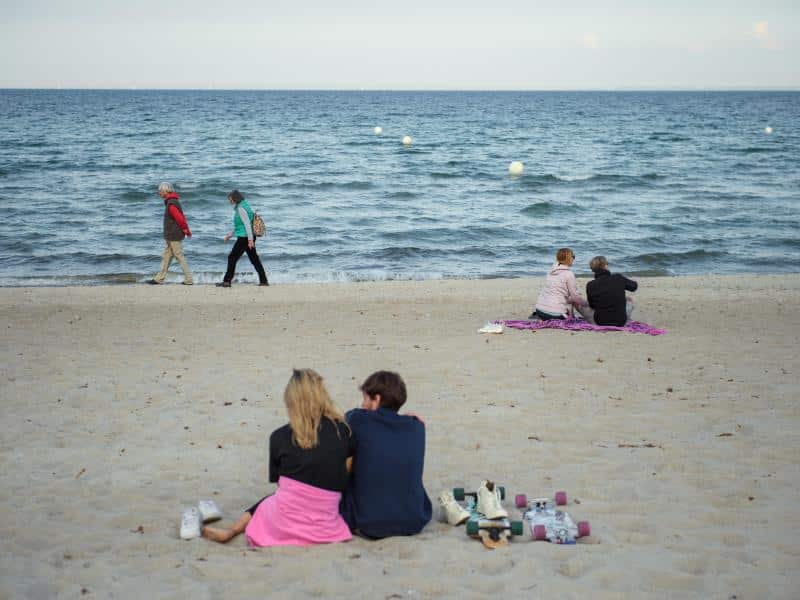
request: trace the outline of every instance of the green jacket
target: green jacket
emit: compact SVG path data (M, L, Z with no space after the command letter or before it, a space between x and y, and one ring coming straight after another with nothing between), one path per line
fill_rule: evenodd
M252 227L254 212L249 205L246 199L244 199L234 206L234 233L235 237L245 237L251 240L255 239Z

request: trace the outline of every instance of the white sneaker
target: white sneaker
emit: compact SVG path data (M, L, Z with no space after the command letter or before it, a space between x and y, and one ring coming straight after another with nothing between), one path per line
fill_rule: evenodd
M201 536L201 524L200 513L197 507L190 507L183 510L180 531L180 537L185 540L189 540Z
M488 519L507 518L509 513L501 506L500 492L492 481L483 481L477 492L477 511L485 515Z
M438 497L438 501L441 507L441 514L445 517L447 522L452 525L459 525L465 522L470 517L470 513L457 503L453 496L452 492L448 491L443 491Z
M218 520L222 518L222 515L220 510L213 500L201 500L198 504L198 510L200 514L201 523L205 523Z
M478 330L479 333L483 333L502 334L504 330L502 323L496 323L488 322L485 326Z

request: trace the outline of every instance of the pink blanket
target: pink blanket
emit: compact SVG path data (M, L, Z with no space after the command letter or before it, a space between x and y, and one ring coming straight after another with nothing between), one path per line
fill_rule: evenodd
M322 489L282 476L278 480L278 488L275 494L263 500L258 506L245 531L250 546L260 547L280 545L306 545L346 541L351 539L351 533L339 512L341 493Z
M666 333L666 329L657 329L645 323L634 321L629 321L624 327L594 325L586 322L585 320L579 319L559 320L553 319L548 321L530 320L506 320L494 321L500 323L509 328L539 330L537 329L558 329L576 331L623 331L635 333L642 333L652 335L661 335Z

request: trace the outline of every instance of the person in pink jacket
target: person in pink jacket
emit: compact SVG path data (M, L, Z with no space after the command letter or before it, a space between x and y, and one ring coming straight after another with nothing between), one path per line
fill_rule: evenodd
M575 309L588 321L593 323L593 312L584 298L578 293L575 276L571 269L576 256L571 248L560 248L556 254L556 261L546 279L544 287L540 293L533 312L529 318L533 319L537 318L544 320L572 318Z

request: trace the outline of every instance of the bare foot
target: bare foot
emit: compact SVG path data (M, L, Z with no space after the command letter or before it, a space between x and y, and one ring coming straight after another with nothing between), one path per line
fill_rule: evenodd
M225 529L205 526L201 529L202 536L213 541L221 543L226 543L232 539L236 534L233 529Z

